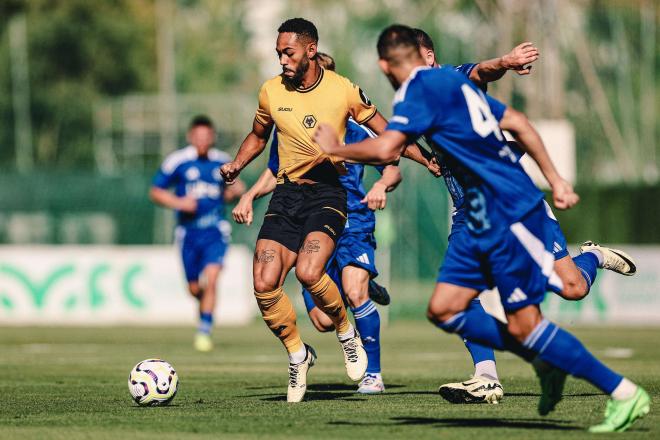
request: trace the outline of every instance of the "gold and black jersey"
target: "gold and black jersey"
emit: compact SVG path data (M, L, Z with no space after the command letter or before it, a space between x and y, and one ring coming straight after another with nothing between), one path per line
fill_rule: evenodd
M343 165L324 153L312 139L314 132L320 123L330 124L342 140L345 135L347 119L351 117L361 125L376 115L376 109L361 89L346 78L332 71L322 69L318 79L311 87L295 89L285 83L281 75L267 81L262 85L259 95L259 105L255 118L257 122L265 126L273 124L277 127L279 163L278 183L284 183L285 177L292 182L302 178L311 178L315 181L315 168L328 168L342 172Z

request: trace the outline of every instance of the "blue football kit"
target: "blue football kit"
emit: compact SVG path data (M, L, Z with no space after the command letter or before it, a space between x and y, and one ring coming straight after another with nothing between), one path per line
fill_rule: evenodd
M402 85L395 96L394 113L387 128L405 133L410 141L425 136L462 193L459 207L464 211L464 226L452 238L454 253L446 256L439 278L453 284L477 289L498 287L505 310L515 310L530 304L538 304L543 300L546 289L561 290L561 282L552 269L553 237L543 218L547 215L543 202L543 195L520 166L518 159L504 139L498 124L506 108L503 104L487 95L451 67L434 68L418 68L408 81Z
M153 186L163 189L173 188L178 197L193 197L197 202L197 209L195 213L176 212L177 224L175 235L180 250L187 281L196 281L207 264L222 264L230 238L231 226L225 219L225 209L224 194L225 184L220 173L220 167L231 160L227 154L212 148L205 157L199 157L195 146L188 146L172 153L167 157L153 179Z
M424 135L463 189L465 225L459 235L453 238L456 250L452 258L459 260L461 265L443 265L440 278L460 280L460 274L454 273L455 268L475 270L478 276L465 282L465 288L481 284L499 289L501 302L506 312L512 313L525 306L542 302L546 290L561 291L562 282L554 272L553 231L546 219L549 215L541 193L518 163L518 158L507 144L499 128L499 123L506 109L503 104L485 94L458 72L447 68L432 69L421 67L414 70L395 95L393 115L387 129L403 132L411 142ZM435 324L442 329L491 348L511 351L530 361L536 357L578 378L583 378L610 395L622 381L623 377L602 364L572 335L546 319L539 322L522 343L514 339L504 324L475 308L469 308ZM598 257L588 252L580 256L591 260L594 274Z

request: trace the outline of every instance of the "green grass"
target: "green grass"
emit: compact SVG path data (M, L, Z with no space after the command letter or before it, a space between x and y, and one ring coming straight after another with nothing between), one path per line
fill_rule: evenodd
M606 398L586 382L569 379L564 400L549 417L540 417L536 412L538 385L530 367L509 355L500 353L498 364L506 395L503 404L458 406L444 402L435 391L440 383L464 378L472 371L468 355L458 338L449 336L423 322L395 322L383 331L383 369L388 388L384 396L358 396L344 374L339 348L333 335L315 333L309 326L302 326L303 337L317 349L320 361L310 372L307 402L291 405L284 402L288 363L280 345L261 322L247 328L216 329L217 350L207 356L193 352L191 330L183 328L28 328L0 328L0 438L59 438L69 440L81 438L179 439L196 438L392 438L468 438L478 436L544 439L585 437L584 428L601 420ZM643 385L657 402L660 392L660 347L655 344L658 329L597 329L574 329L592 351L611 366ZM180 376L180 391L170 407L141 409L131 402L126 383L128 372L137 361L155 356L171 361ZM660 415L655 407L650 414L629 432L625 438L659 438Z

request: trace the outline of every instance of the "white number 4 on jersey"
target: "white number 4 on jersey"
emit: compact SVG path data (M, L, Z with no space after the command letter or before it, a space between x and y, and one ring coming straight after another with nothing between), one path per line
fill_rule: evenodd
M483 138L485 138L493 132L498 140L503 141L504 139L499 127L498 121L493 115L484 95L480 92L478 93L467 84L463 84L461 88L467 103L472 125L475 132Z

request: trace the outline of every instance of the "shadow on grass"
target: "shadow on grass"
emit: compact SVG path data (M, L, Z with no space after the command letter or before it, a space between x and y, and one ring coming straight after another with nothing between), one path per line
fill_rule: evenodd
M313 391L355 391L357 388L357 384L335 383L321 383L319 384L312 384L308 385L307 389ZM275 389L282 386L280 384L269 386L263 386L245 387L245 389L254 390ZM402 388L406 385L396 384L387 384L386 386L388 390L391 389Z
M570 394L563 394L563 398L572 397L588 397L605 396L601 393L572 393ZM539 393L515 393L505 392L505 398L508 397L539 397L542 395Z
M445 427L464 428L505 428L538 429L564 431L583 430L584 428L570 424L571 421L551 419L513 419L465 418L454 418L450 417L444 418L411 417L394 417L390 419L393 425L401 426L420 425L426 425L440 428ZM379 425L383 423L377 423L341 421L334 421L327 423L333 425L354 425L358 426Z
M329 401L333 400L352 401L362 401L366 399L358 397L354 392L349 393L333 392L334 393L326 392L313 392L308 391L305 395L304 401ZM277 394L270 397L265 397L260 400L265 401L271 401L275 402L280 401L286 401L286 394Z

